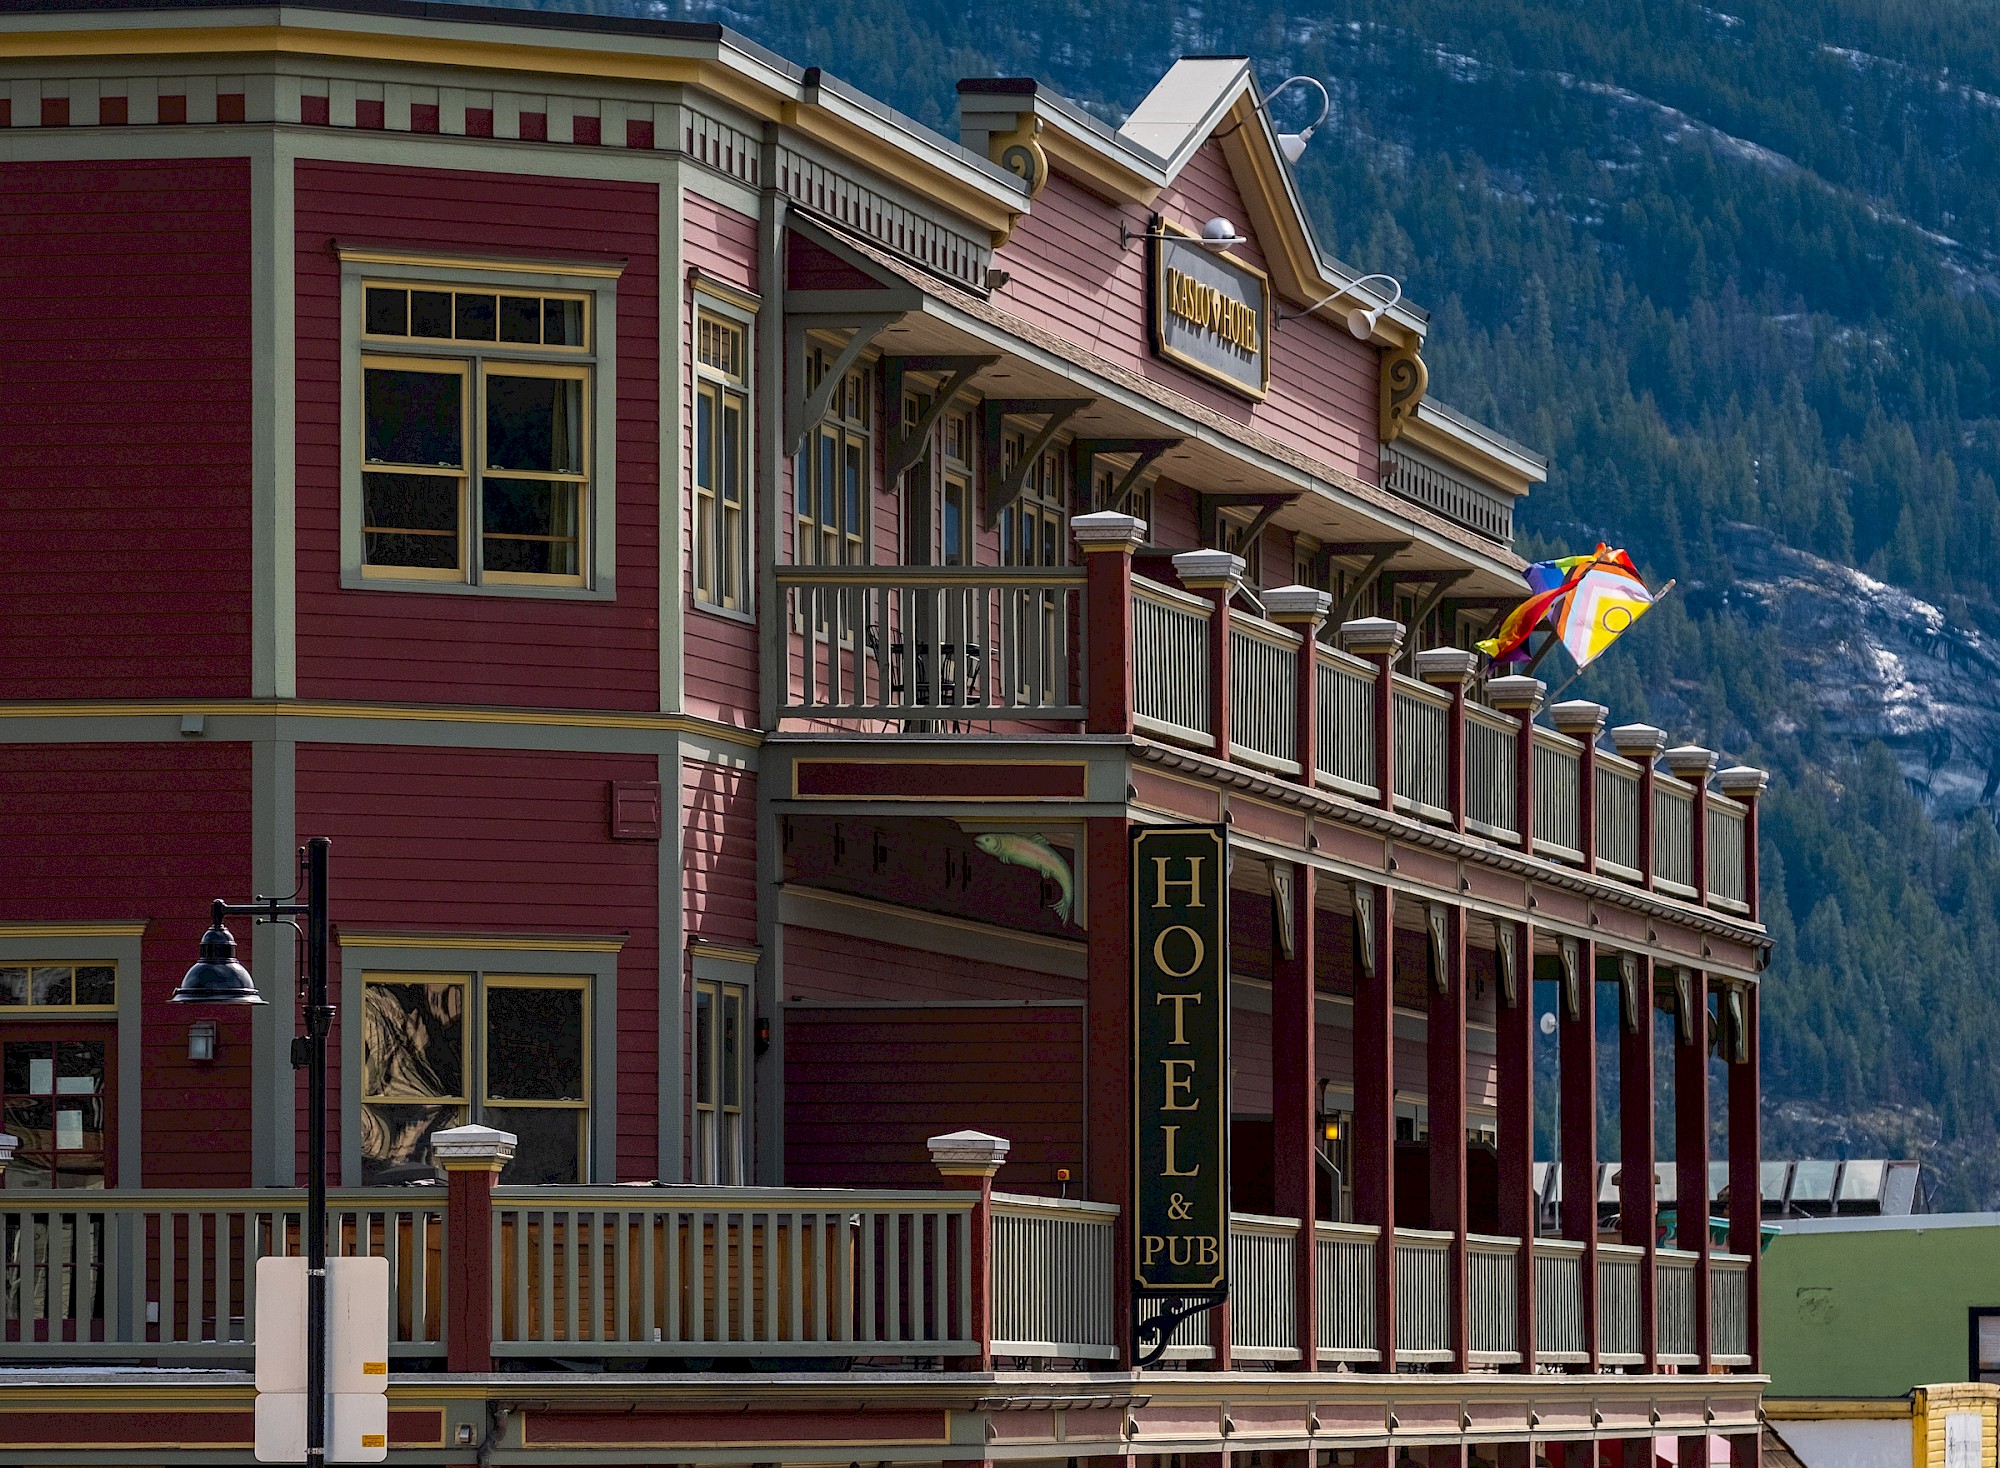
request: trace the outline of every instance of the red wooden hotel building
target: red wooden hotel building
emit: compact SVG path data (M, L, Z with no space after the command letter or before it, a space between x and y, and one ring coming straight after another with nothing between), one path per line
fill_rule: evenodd
M15 4L0 21L0 272L7 283L0 444L0 660L0 1129L16 1139L0 1203L0 1464L251 1462L251 1259L298 1248L305 1102L287 1058L294 1011L170 1007L214 898L291 891L300 841L332 838L335 1242L391 1260L390 1460L400 1463L957 1463L1232 1457L1285 1463L1756 1461L1758 799L1765 777L1517 676L1484 678L1468 648L1523 591L1511 515L1544 463L1428 395L1422 311L1319 249L1248 60L1183 59L1116 129L1029 80L963 81L956 142L722 28L370 0L293 5ZM1134 963L1131 828L1227 826L1229 1298L1133 1366ZM288 929L238 926L245 957L274 996L296 962ZM1536 1047L1560 1072L1560 1159L1535 1161ZM1674 1160L1655 1159L1655 1115L1671 1105Z

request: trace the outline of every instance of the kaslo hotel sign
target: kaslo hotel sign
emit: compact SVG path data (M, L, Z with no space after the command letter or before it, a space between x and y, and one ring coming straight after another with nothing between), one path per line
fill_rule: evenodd
M1261 273L1219 254L1193 237L1166 232L1157 223L1150 238L1152 265L1149 294L1154 346L1159 355L1245 395L1262 398L1268 385L1268 330L1270 311L1269 284Z
M1226 832L1220 825L1139 827L1132 832L1134 1166L1133 1253L1136 1293L1142 1298L1173 1297L1192 1309L1219 1302L1227 1292L1228 1222L1229 1015ZM1153 1334L1163 1349L1177 1319L1189 1309L1172 1307L1154 1318ZM1141 1356L1148 1329L1141 1326Z

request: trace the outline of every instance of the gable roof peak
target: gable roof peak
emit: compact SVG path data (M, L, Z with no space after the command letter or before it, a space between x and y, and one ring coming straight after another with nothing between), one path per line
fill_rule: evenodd
M1172 66L1127 117L1116 136L1164 161L1169 177L1178 172L1188 156L1204 142L1241 95L1255 92L1255 81L1249 57L1183 57Z

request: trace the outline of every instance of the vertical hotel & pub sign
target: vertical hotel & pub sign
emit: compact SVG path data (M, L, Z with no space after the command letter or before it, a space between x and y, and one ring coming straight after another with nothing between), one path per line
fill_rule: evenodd
M1148 299L1154 350L1162 357L1244 396L1260 399L1267 393L1269 373L1268 331L1271 312L1269 283L1263 273L1201 245L1195 238L1169 230L1156 218L1148 237L1150 260Z
M1141 1296L1223 1297L1227 1287L1229 1060L1227 834L1221 825L1137 827L1131 832L1134 990L1134 1261L1137 1291Z

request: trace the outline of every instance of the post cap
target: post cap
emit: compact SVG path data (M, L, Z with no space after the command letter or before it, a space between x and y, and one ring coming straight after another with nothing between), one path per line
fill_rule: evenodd
M1324 619L1331 606L1331 596L1326 592L1302 585L1293 585L1264 591L1263 598L1267 616L1276 622L1318 622Z
M1100 511L1076 517L1071 522L1072 535L1086 553L1097 551L1132 551L1143 543L1148 529L1146 522L1133 516L1113 511Z
M516 1134L477 1124L470 1124L434 1132L429 1143L432 1164L447 1171L484 1169L498 1171L515 1155L517 1140Z
M1610 737L1619 754L1629 759L1645 763L1657 760L1666 748L1667 736L1660 728L1640 723L1616 726L1610 732Z
M1718 757L1714 751L1696 745L1682 745L1666 751L1664 758L1669 769L1674 775L1705 783L1716 768Z
M1545 681L1532 676L1513 674L1489 677L1485 684L1488 700L1496 709L1516 713L1524 712L1531 716L1541 708L1547 689Z
M1568 700L1554 705L1550 710L1551 719L1557 729L1566 734L1593 740L1601 733L1608 717L1608 710L1605 706L1586 700Z
M12 1159L19 1145L19 1138L12 1134L0 1131L0 1172L3 1172Z
M1402 623L1386 618L1362 618L1344 622L1339 629L1342 643L1346 650L1360 656L1381 656L1394 657L1402 650L1406 629Z
M1459 687L1464 687L1475 676L1479 658L1474 652L1453 648L1422 649L1414 654L1414 662L1418 677L1426 683Z
M1769 784L1769 773L1759 768L1739 765L1721 770L1715 777L1715 782L1722 793L1736 799L1754 799L1765 791Z
M932 1161L944 1176L993 1176L1005 1160L1011 1148L1009 1140L974 1130L962 1130L929 1138L927 1143Z
M1227 551L1215 550L1196 550L1176 554L1172 559L1176 573L1183 586L1189 589L1206 589L1226 587L1233 591L1242 581L1246 563L1243 558Z

